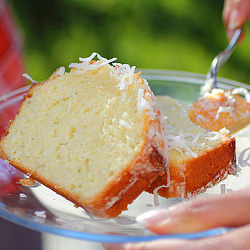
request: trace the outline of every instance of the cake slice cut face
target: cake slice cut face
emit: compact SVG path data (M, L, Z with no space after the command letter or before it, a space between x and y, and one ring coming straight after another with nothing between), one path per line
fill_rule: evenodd
M17 115L0 143L1 156L22 171L85 209L92 215L100 217L116 217L157 177L165 172L167 167L166 150L166 142L163 122L158 109L155 105L155 99L146 81L141 78L139 73L134 74L134 67L120 64L109 65L109 61L97 55L99 60L91 61L96 54L88 58L81 58L82 62L69 65L73 68L69 73L65 73L63 67L58 70L44 83L35 84L31 87L20 108Z
M236 174L235 149L235 139L231 137L226 129L223 129L218 132L211 132L193 123L188 116L188 109L176 100L170 97L159 97L158 101L158 105L161 111L166 114L166 129L168 142L169 160L169 169L168 182L166 177L159 177L153 182L148 190L150 192L157 190L159 195L167 198L174 197L179 197L186 198L204 191L209 187L226 178L227 174Z

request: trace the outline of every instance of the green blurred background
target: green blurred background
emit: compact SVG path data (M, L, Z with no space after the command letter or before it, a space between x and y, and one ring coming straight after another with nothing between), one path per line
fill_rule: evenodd
M48 0L41 1L27 0L23 1L17 0L10 0L11 4L15 13L24 38L24 53L27 72L35 79L39 81L47 79L58 66L67 66L72 62L77 62L79 56L87 57L94 51L107 58L117 57L119 62L137 66L137 68L148 68L177 70L194 72L206 74L215 55L227 46L228 42L222 20L223 0L136 0L132 1L126 0ZM232 56L219 72L219 76L249 84L250 56L250 31L248 23L246 27L246 36L244 40L236 49Z

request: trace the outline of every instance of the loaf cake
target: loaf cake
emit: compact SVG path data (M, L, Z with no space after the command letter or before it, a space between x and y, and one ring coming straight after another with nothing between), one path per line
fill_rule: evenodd
M94 52L89 58L80 58L80 63L73 63L69 65L71 69L69 73L65 72L65 68L59 68L46 82L34 84L30 89L18 111L17 115L10 125L0 144L1 157L7 160L15 167L83 208L93 216L102 217L116 217L144 190L150 185L153 180L167 172L167 154L166 139L163 120L159 111L155 104L155 98L148 85L147 81L141 78L139 73L135 73L135 68L126 64L112 63L116 58L108 60ZM98 60L93 60L96 55Z
M236 174L235 151L235 139L230 136L228 130L223 129L218 132L211 132L193 123L188 116L188 109L176 100L170 97L158 97L158 104L161 112L166 114L166 129L168 142L169 160L169 176L161 176L156 179L147 190L152 193L155 191L161 196L168 198L173 197L179 197L186 198L204 191L209 187L222 180L229 174Z
M242 88L238 88L233 90L213 89L211 93L207 93L196 102L192 106L189 112L189 116L192 121L200 126L209 130L210 131L218 131L222 128L227 128L232 133L236 132L246 126L250 124L250 96L247 90ZM240 94L245 95L245 99L239 95Z

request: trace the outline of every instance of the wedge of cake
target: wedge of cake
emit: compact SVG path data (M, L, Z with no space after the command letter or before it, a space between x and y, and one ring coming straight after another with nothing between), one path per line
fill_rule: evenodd
M223 129L218 132L211 132L195 124L189 119L187 109L176 100L170 97L159 97L158 102L159 107L162 113L166 113L166 117L167 129L166 128L168 142L169 160L169 175L167 176L158 177L151 185L148 191L152 193L155 189L161 196L168 198L173 197L179 197L186 198L204 191L212 185L226 178L227 174L236 174L235 149L235 139L231 137L226 129Z
M250 124L250 96L247 90L242 88L238 88L233 90L213 89L211 93L207 93L196 102L192 106L189 112L189 116L192 121L200 126L209 130L210 131L218 131L222 128L227 128L232 133L236 132L246 126ZM245 95L245 99L239 95L240 94Z
M81 63L72 63L70 72L66 74L64 68L58 69L46 82L34 84L30 89L21 106L16 117L11 123L0 143L1 157L9 162L20 170L88 211L91 215L101 217L114 217L119 215L142 191L146 189L155 178L165 173L167 169L166 133L164 131L164 124L159 111L155 104L155 99L146 80L142 79L139 73L134 73L135 68L125 64L110 64L115 58L108 60L94 52L89 58L80 58ZM96 55L98 60L92 61Z

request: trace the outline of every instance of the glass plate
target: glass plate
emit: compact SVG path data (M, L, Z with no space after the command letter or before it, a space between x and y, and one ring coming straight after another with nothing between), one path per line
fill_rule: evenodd
M170 235L155 235L142 227L136 222L135 217L143 212L156 208L155 204L153 195L144 192L129 206L127 211L123 212L118 218L110 219L96 219L91 217L81 208L77 208L70 202L49 189L38 183L31 187L26 187L18 183L19 179L23 178L23 174L18 171L13 167L0 159L0 216L12 222L37 231L51 233L63 236L93 241L104 242L131 242L146 241L163 238L179 238L192 239L216 235L225 232L224 228L214 229L198 233ZM184 72L155 70L143 70L143 77L147 79L155 95L160 96L168 95L178 99L183 103L190 104L199 97L200 86L204 83L205 75ZM24 87L0 98L0 136L2 136L7 127L9 122L15 115L19 105L28 89L28 87ZM250 167L239 166L241 170L237 176L229 176L226 180L207 190L203 195L211 195L226 192L246 186L250 177ZM236 138L240 138L237 142L237 155L241 154L242 160L250 148L246 148L249 143L248 131L237 133ZM243 87L249 89L249 86L241 83L218 78L219 87L227 89L235 87ZM181 199L166 199L158 197L160 205L157 208L167 207L181 201ZM159 105L165 105L162 101Z

